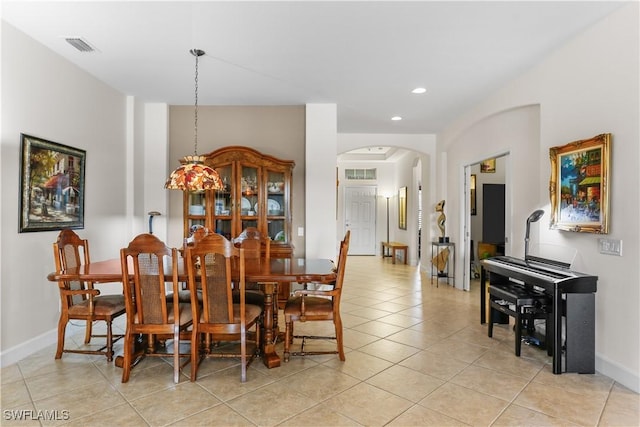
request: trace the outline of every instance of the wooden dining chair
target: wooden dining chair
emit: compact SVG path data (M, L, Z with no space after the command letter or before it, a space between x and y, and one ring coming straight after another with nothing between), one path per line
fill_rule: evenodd
M325 354L338 354L341 361L345 360L343 341L343 328L340 313L340 302L350 238L350 231L348 231L340 245L339 255L336 268L336 281L328 290L312 289L303 289L295 291L292 297L288 300L284 309L285 328L284 349L284 361L288 363L291 355L298 356ZM333 320L335 336L326 336L294 335L294 322L322 321ZM336 340L336 350L326 351L305 351L305 344L308 339ZM300 352L291 352L290 348L294 338L302 339Z
M180 371L190 360L190 352L181 352L180 342L192 338L188 329L193 324L192 317L191 303L174 303L168 296L166 282L171 284L171 292L175 295L179 292L178 270L178 250L169 248L155 236L150 234L141 234L134 238L126 248L121 249L121 265L124 285L127 317L127 324L125 337L122 382L128 382L134 359L136 344L139 339L146 340L146 345L139 356L158 356L162 357L173 356L174 382L178 384ZM173 340L173 351L167 351L165 340ZM181 365L180 361L181 357L188 358Z
M113 360L113 343L120 339L124 335L112 335L112 323L115 318L125 313L124 295L100 295L100 291L94 287L92 282L69 280L60 280L58 283L61 300L61 311L58 326L58 341L55 359L60 359L63 352L89 354L104 354L109 362ZM89 246L87 239L81 239L73 230L65 229L60 232L56 241L53 245L55 267L57 271L75 268L81 265L90 263ZM86 322L84 343L88 345L93 337L106 337L105 345L97 350L92 350L84 348L76 349L65 348L65 338L66 326L70 320L82 320ZM94 321L104 321L106 325L106 334L93 334L93 325Z
M195 245L186 249L186 263L190 290L196 289L196 283L200 285L202 293L202 306L196 303L197 295L192 291L192 309L194 321L192 332L191 381L196 381L198 366L205 357L239 357L241 364L241 381L246 382L247 368L259 351L260 332L259 321L262 310L261 306L246 303L245 274L245 250L237 247L223 236L218 234L211 234L206 236ZM240 352L227 351L222 347L216 345L224 341L235 341L239 340ZM248 347L248 330L255 328L255 341ZM237 303L233 299L234 281L239 294ZM212 337L203 341L207 344L201 346L203 335Z

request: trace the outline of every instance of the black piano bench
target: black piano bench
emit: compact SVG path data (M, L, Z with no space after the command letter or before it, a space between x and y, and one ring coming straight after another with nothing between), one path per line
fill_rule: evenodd
M500 316L498 313L502 313L515 318L515 355L520 357L521 351L522 330L525 329L532 334L534 332L534 319L545 319L546 323L550 325L549 318L550 298L544 293L536 290L531 287L511 282L507 283L500 283L490 284L489 289L490 309L488 325L488 336L492 338L493 332L493 325ZM551 343L545 337L545 343L548 354L552 354Z

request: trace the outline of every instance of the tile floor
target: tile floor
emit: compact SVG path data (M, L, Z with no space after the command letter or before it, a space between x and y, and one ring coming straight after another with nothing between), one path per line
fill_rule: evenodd
M60 361L54 361L54 347L50 347L16 364L2 369L2 425L137 426L443 426L640 426L640 396L602 375L553 374L545 351L525 346L519 359L513 353L513 331L507 326L496 327L493 340L487 337L486 328L478 322L478 285L469 292L456 290L442 282L438 288L412 266L392 265L389 259L350 256L348 260L342 308L345 327L346 361L341 363L334 355L297 358L279 368L267 370L259 359L250 366L247 383L240 384L237 360L205 360L201 366L197 383L190 382L186 372L179 384L173 384L171 362L156 358L146 359L135 368L128 384L121 384L121 370L101 357L65 354ZM15 421L11 414L31 414L37 420ZM77 332L69 338L81 343L83 335ZM307 328L326 329L326 324Z

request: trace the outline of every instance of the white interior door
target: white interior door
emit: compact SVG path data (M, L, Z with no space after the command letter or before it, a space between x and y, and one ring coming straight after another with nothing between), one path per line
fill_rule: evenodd
M376 245L376 186L360 186L358 187L345 187L345 230L351 230L349 253L351 255L375 255Z

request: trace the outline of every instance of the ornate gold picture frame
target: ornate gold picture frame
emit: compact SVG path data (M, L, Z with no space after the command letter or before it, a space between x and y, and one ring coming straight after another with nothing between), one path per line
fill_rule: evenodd
M567 231L608 234L609 200L609 186L611 134L601 134L589 139L575 141L565 145L550 148L551 174L549 189L551 202L551 228Z

